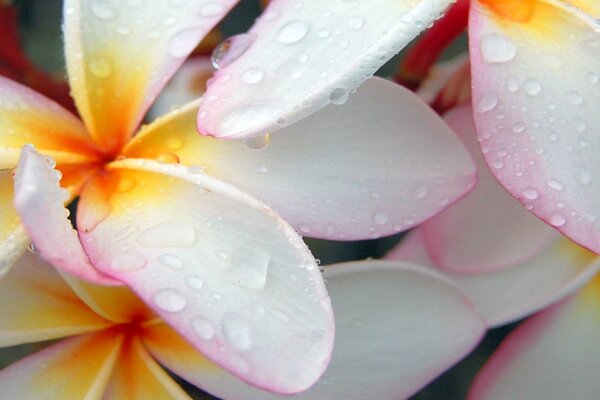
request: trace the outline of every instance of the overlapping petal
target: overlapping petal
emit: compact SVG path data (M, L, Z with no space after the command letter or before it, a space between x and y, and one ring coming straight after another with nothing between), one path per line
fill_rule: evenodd
M470 49L473 78L475 117L482 149L486 159L497 179L532 212L580 244L596 252L600 252L600 228L599 224L600 194L597 148L600 144L596 131L600 123L600 45L600 31L597 21L563 2L548 0L531 2L534 6L522 21L512 21L509 15L504 17L478 2L473 2L470 25Z
M406 398L458 360L472 348L484 331L484 324L464 296L448 283L423 269L405 264L369 261L325 267L328 286L336 311L337 338L332 363L321 380L311 389L297 397L301 399L324 400L382 398ZM162 328L153 335L151 350L165 366L191 382L220 397L230 399L281 399L284 397L257 391L206 363L205 359L186 350L185 344Z
M13 205L13 180L10 171L0 171L0 269L0 279L7 273L29 244L29 240L25 231L21 224L16 210Z
M123 2L116 0L94 1L69 0L64 3L65 27L65 47L69 82L79 111L92 135L107 152L116 152L134 132L146 111L162 87L203 37L210 31L237 1L233 0L203 0L167 2L160 0Z
M239 377L255 385L284 393L299 391L309 386L319 378L328 363L333 341L333 320L329 299L319 270L314 259L296 232L265 205L232 187L205 175L196 169L144 160L129 160L112 163L103 179L84 189L79 205L78 224L86 250L96 268L127 283L170 324L206 355ZM108 206L104 215L90 210L103 200Z
M198 127L202 133L217 137L239 138L260 135L280 129L301 119L331 103L342 104L350 93L439 16L452 1L445 0L392 1L388 0L348 2L343 0L297 3L291 0L270 1L267 8L248 33L251 42L245 51L238 43L235 47L236 55L229 54L229 64L221 66L208 90L198 117Z
M123 153L129 156L181 161L184 165L200 165L207 173L251 193L269 204L303 234L314 237L349 240L379 237L405 230L438 212L463 195L474 184L475 172L469 155L444 122L411 93L397 85L379 78L372 78L342 107L331 106L273 135L268 145L260 150L251 149L241 141L224 141L197 136L193 122L196 104L184 107L177 113L151 125L132 141Z
M598 389L597 373L600 357L600 320L598 316L598 304L600 304L600 279L596 278L577 295L558 304L527 321L508 336L477 377L469 397L477 400L518 398L529 399L547 399L558 398L589 399L597 397Z
M429 252L439 267L450 272L481 273L514 266L527 260L538 253L559 236L555 231L529 213L497 183L489 171L478 144L470 106L463 106L451 112L446 116L446 120L469 150L471 155L477 163L479 178L475 188L456 204L426 222L422 229Z
M81 122L73 115L58 104L30 89L6 78L0 76L0 170L16 168L22 147L27 144L33 144L46 154L52 156L58 164L72 164L94 160L99 156L99 152Z
M478 274L466 274L447 272L443 274L455 283L471 300L479 309L489 326L498 326L515 321L536 312L570 294L575 292L592 279L600 269L600 260L592 253L564 238L558 238L537 255L514 266L503 270ZM385 257L389 259L417 263L439 272L439 268L430 257L426 247L423 232L419 229L411 234L398 246ZM523 237L519 232L513 234ZM455 233L460 236L461 231Z
M154 361L143 346L139 338L130 336L125 341L112 375L104 394L104 399L119 400L139 399L182 400L191 400L184 390Z
M14 269L0 282L0 335L0 347L9 346L17 344L41 341L99 330L108 326L109 322L96 314L73 292L56 271L34 254L26 252L16 264Z
M110 278L95 269L90 263L79 241L78 235L67 218L68 212L63 203L69 199L69 192L60 188L59 183L60 178L49 159L41 155L31 146L25 146L22 151L17 171L15 177L14 203L20 217L21 221L35 246L44 258L57 268L87 280L102 284L118 285L120 282Z
M84 335L64 340L30 356L0 371L0 384L2 388L2 395L11 399L35 399L44 400L101 398L103 392L121 346L122 337L116 337L110 330L98 333ZM76 364L78 368L71 368Z

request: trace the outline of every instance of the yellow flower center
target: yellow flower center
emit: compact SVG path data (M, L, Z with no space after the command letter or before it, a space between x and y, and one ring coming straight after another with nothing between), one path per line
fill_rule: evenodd
M486 5L497 14L503 18L522 23L527 22L532 18L537 1L535 0L479 0L481 3Z

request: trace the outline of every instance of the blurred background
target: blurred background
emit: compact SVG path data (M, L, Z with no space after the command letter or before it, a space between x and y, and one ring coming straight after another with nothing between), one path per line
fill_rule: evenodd
M17 8L21 43L27 55L35 65L50 75L58 82L65 79L61 26L62 0L0 0L0 6L12 4ZM517 324L490 331L475 351L462 361L411 398L415 400L438 399L465 399L470 384L477 372L500 342ZM371 257L380 258L403 238L401 234L383 239L354 242L340 242L305 239L316 258L320 259L322 266L344 261L359 260ZM214 33L198 50L198 54L208 55L210 51L220 40L245 31L249 28L262 9L259 0L241 0L239 5L231 12L218 28L218 33ZM0 368L7 365L36 349L34 346L16 346L12 348L0 349ZM466 36L462 35L446 52L441 58L448 58L466 50ZM384 77L393 75L403 54L402 52L383 67L377 74ZM213 399L215 398L179 380L195 399ZM6 40L0 32L0 41ZM396 332L388 332L393 336Z

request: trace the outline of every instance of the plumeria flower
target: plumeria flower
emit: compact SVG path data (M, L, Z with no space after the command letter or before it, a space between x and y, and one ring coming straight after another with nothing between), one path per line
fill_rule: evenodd
M600 24L600 6L596 0L470 0L469 32L476 119L482 148L495 175L505 187L535 214L580 244L600 253L600 224L597 170L597 140L592 133L598 125L598 98L600 94ZM285 125L327 104L343 98L405 43L404 30L417 26L426 12L441 10L447 5L442 1L390 2L353 2L347 6L325 2L294 8L291 1L274 1L250 32L257 36L252 47L237 60L220 71L207 93L220 93L222 99L214 103L206 102L199 116L199 128L206 133L220 137L250 136ZM254 71L262 71L260 82L246 84L241 77ZM275 90L284 80L293 92L293 97L283 97L289 92ZM457 3L457 13L448 17L461 19L467 14L461 11L466 1ZM447 24L451 33L457 33L453 24ZM332 28L334 20L339 28Z
M202 37L233 5L234 1L120 2L81 2L69 0L64 3L66 54L69 83L82 121L44 97L9 80L0 77L0 118L2 218L0 257L4 274L32 239L38 252L59 269L95 283L129 286L171 326L207 357L250 384L286 395L305 390L319 378L329 362L334 333L331 304L317 263L296 231L316 237L350 240L379 237L404 230L430 217L462 196L474 183L474 168L469 155L442 120L409 92L383 79L372 79L343 107L331 107L286 129L272 138L271 143L222 141L201 137L196 131L197 103L186 104L135 133L155 95ZM75 232L63 204L78 196ZM211 326L215 334L208 339L200 327ZM18 162L13 191L11 176ZM204 96L210 101L219 95L214 93Z
M470 150L480 169L478 185L464 199L416 229L386 257L391 260L402 260L426 266L452 280L478 307L490 328L516 321L540 310L545 309L517 328L504 342L480 372L470 392L470 399L593 398L597 392L596 368L600 341L600 330L595 318L600 301L598 293L600 257L570 241L542 222L537 220L497 183L479 151L475 126L469 105L449 112L446 118Z
M66 275L62 276L36 256L28 252L0 284L0 347L64 338L0 371L0 385L6 398L23 399L186 399L190 398L158 364L200 388L224 399L282 399L287 397L265 393L247 385L203 356L127 288L94 285ZM301 398L321 400L407 397L469 351L485 330L485 325L466 298L448 282L419 267L389 262L368 261L328 266L325 272L336 312L338 335L333 362L323 379ZM196 330L208 339L216 335L214 328L200 320L195 320Z

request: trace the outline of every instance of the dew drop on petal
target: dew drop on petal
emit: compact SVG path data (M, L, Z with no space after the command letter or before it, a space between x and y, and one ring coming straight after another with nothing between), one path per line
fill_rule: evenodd
M201 317L194 317L191 321L191 325L193 330L197 336L204 340L209 340L213 338L215 334L214 328L211 322Z
M225 335L226 338L233 348L240 351L247 351L251 349L253 345L253 332L249 322L245 317L239 314L231 312L225 314L222 322Z
M173 254L164 254L160 256L159 255L158 259L162 264L172 269L177 270L182 268L183 263L181 259L175 255Z
M242 82L246 84L251 85L257 84L263 80L264 76L264 71L260 68L253 67L248 69L243 72L241 78Z
M244 142L247 147L253 150L262 150L266 148L270 142L270 134L267 134L263 135L244 140Z
M329 97L329 99L332 104L339 105L345 104L347 101L349 96L349 92L345 89L341 88L337 88L332 91Z
M246 34L239 34L226 39L215 48L211 56L211 62L214 68L218 70L228 65L240 57L250 46L253 42L256 36L253 34L248 33Z
M556 212L551 215L549 219L549 223L553 226L558 227L564 226L566 222L566 218L564 214L560 212Z
M294 20L288 22L281 27L277 35L276 39L279 43L286 44L293 44L301 41L308 33L310 28L310 24L304 21L298 20Z
M160 289L154 293L153 297L153 301L155 305L159 308L164 311L171 312L178 312L184 309L187 302L185 298L181 293L174 289Z
M515 58L517 50L516 44L509 38L503 34L495 33L489 33L482 36L480 43L480 48L483 59L487 64L502 63L510 61Z
M204 285L204 281L198 276L196 275L192 275L187 277L186 276L185 282L188 287L193 290L197 291L201 291Z

